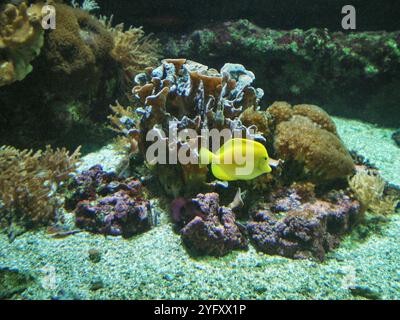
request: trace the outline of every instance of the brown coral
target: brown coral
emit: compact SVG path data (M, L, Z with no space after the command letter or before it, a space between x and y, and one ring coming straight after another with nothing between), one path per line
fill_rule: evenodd
M119 24L114 27L112 25L112 18L108 19L105 17L101 17L100 21L112 35L114 39L114 47L111 52L112 57L121 64L129 78L130 78L140 72L144 71L146 67L155 66L158 62L160 57L159 53L161 48L157 40L151 38L151 36L146 36L142 28L135 28L130 26L126 31L123 23Z
M318 182L338 179L347 177L353 172L354 164L350 155L338 137L333 133L321 128L307 117L295 115L288 121L281 122L276 129L274 146L277 153L281 158L293 164L293 161L301 165L304 176L310 179Z
M293 106L293 115L299 115L307 117L320 126L321 128L333 133L337 135L336 125L326 111L319 107L314 105L303 104Z
M255 125L257 129L257 132L263 135L264 137L269 138L271 137L272 132L271 127L272 129L272 120L268 113L264 111L260 111L254 110L254 107L252 107L247 109L241 114L240 119L243 122L241 123L247 127L250 127L254 125Z
M286 102L281 101L277 101L272 104L267 110L271 115L274 121L274 124L277 125L283 121L287 121L292 117L293 113L291 105Z
M41 5L33 5L29 8L24 1L18 6L11 4L6 4L0 12L0 87L18 81L23 80L32 70L31 61L38 56L43 45L43 39L44 31L41 25Z
M60 100L60 97L70 100L76 98L83 99L83 92L90 94L97 91L110 78L109 71L117 72L111 56L111 51L114 47L114 43L112 35L97 19L86 12L66 5L58 3L54 4L57 14L57 25L56 29L46 32L45 39L45 44L40 61L40 67L44 68L43 64L45 64L48 71L46 82L49 92L54 92ZM83 86L86 90L81 90Z
M55 220L57 211L62 205L57 196L57 192L62 185L69 177L70 173L74 171L79 157L79 147L71 156L66 149L52 150L49 145L44 151L33 152L32 150L26 150L20 151L12 147L1 147L0 150L0 220L9 224L19 222L28 227L40 225L45 225Z

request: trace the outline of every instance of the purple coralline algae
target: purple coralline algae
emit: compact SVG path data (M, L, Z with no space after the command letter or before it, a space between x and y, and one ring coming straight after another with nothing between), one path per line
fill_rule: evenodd
M119 178L113 173L104 172L101 166L97 165L88 170L83 172L75 177L69 187L73 191L67 199L67 204L71 207L75 206L76 222L77 226L94 233L117 236L130 237L136 234L144 232L150 229L152 225L151 211L150 202L143 197L142 185L138 180L130 178L125 180Z
M219 195L216 193L210 193L206 194L200 194L189 202L197 209L197 215L180 231L183 242L189 250L199 255L222 256L234 250L247 249L248 245L248 241L245 236L244 231L236 221L235 216L231 209L219 205Z
M277 192L272 198L276 197L271 204L266 206L261 210L255 210L254 221L248 223L247 227L250 237L257 249L265 253L299 259L313 257L323 261L327 252L336 247L340 242L340 237L350 230L362 217L362 213L359 202L342 192L333 191L322 198L315 198L311 201L305 201L297 194L295 189L291 188L281 193Z

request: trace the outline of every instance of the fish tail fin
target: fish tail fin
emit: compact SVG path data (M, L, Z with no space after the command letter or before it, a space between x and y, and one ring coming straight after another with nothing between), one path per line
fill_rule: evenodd
M204 167L213 162L214 154L206 148L200 148L199 155L199 163L200 167Z

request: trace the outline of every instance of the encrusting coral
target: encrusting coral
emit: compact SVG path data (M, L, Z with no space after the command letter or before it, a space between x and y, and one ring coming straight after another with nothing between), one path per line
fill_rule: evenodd
M41 25L41 5L36 4L29 7L23 2L18 6L9 3L2 6L0 13L0 87L14 82L23 80L32 70L31 61L38 56L43 45L44 41L44 30Z
M75 96L82 86L94 89L98 87L105 71L103 65L112 61L110 54L114 46L112 34L94 17L85 11L68 6L60 3L55 4L57 15L57 28L46 33L45 47L43 51L43 60L51 67L50 72L51 78L54 78L55 85L61 82L69 83L63 89L64 93Z
M18 150L12 147L0 147L0 222L8 227L15 223L21 224L28 228L48 224L55 221L57 217L57 211L63 204L58 193L65 182L70 178L70 174L75 171L80 154L78 149L70 155L66 149L60 149L52 150L49 145L44 151Z

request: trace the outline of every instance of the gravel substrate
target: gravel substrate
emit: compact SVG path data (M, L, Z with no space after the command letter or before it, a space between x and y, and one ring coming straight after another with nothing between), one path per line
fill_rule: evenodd
M328 255L327 260L323 263L307 260L294 260L257 253L252 246L249 251L235 252L222 258L207 258L195 259L189 256L182 245L179 235L174 233L164 214L161 225L142 235L126 240L119 237L107 237L81 232L63 239L54 239L44 231L26 233L10 243L5 235L0 235L0 269L11 268L34 276L35 283L22 292L14 295L14 299L295 299L365 299L369 298L400 299L400 215L393 215L388 222L380 226L379 231L362 241L347 236L338 249ZM340 133L347 146L366 156L381 169L384 177L393 183L400 185L400 150L390 138L392 130L382 129L356 121L335 119ZM111 149L105 148L97 154L85 156L84 168L98 161L104 165L113 155ZM97 259L89 258L89 251L95 255Z

